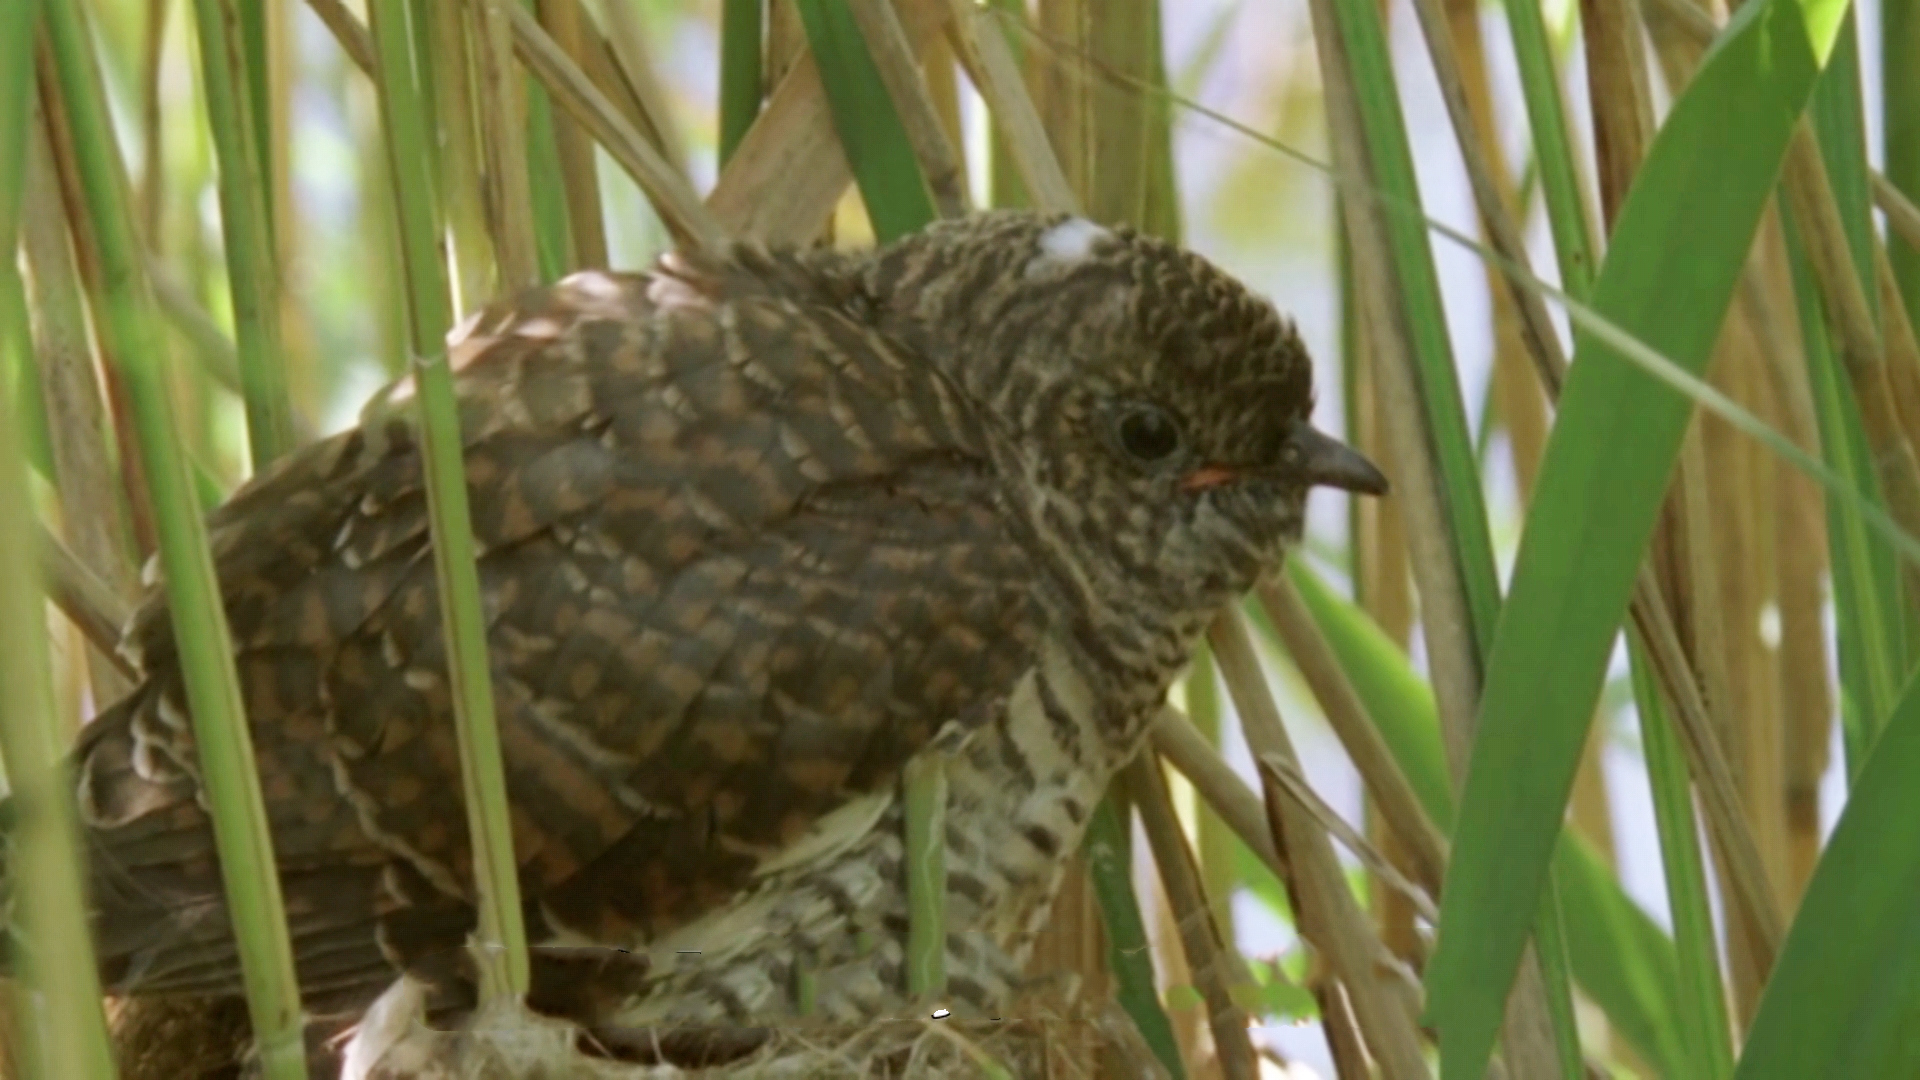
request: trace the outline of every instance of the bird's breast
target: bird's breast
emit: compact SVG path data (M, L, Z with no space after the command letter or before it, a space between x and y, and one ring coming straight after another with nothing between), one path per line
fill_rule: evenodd
M782 854L777 868L731 904L649 947L661 977L645 994L623 1007L615 1022L626 1026L682 1022L791 1023L801 1014L840 1023L914 1014L925 1004L907 1001L903 963L908 926L902 800L890 791L876 813L871 806L839 818L846 832L830 839L810 835L810 851ZM1116 745L1111 726L1098 724L1093 694L1062 649L1047 647L986 722L958 745L926 750L943 755L948 786L945 825L948 901L947 1006L960 1015L997 1015L1017 996L1027 958L1070 855L1079 847L1090 813L1131 746Z

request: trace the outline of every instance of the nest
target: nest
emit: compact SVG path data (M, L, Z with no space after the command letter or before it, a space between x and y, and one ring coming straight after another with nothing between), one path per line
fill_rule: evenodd
M489 1007L452 1031L430 1027L404 980L367 1011L343 1047L337 1039L341 1021L310 1029L310 1075L316 1080L651 1080L953 1080L995 1077L1088 1080L1097 1077L1162 1080L1168 1077L1130 1019L1112 1000L1089 1004L1060 984L1020 1002L1006 1021L952 1018L883 1019L856 1026L801 1026L752 1030L752 1043L740 1046L741 1029L639 1031L623 1035L616 1046L571 1022L514 1005ZM257 1076L245 1004L237 998L218 1001L160 999L117 1003L114 1028L121 1067L128 1080L250 1080ZM699 1061L702 1037L726 1059L712 1064Z
M718 1065L690 1063L669 1046L680 1033L643 1033L614 1050L571 1022L536 1014L516 1004L488 1008L457 1031L434 1030L413 1017L399 1023L370 1011L362 1032L380 1031L356 1060L352 1048L341 1080L975 1080L982 1077L1045 1077L1061 1080L1114 1076L1153 1080L1166 1075L1123 1012L1111 1004L1084 1019L1046 1017L1011 1020L882 1019L860 1026L807 1026L756 1031L755 1047ZM377 1053L378 1064L363 1059Z

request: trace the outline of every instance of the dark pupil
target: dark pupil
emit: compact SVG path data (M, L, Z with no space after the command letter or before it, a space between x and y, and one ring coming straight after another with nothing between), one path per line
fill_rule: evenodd
M1177 448L1179 439L1178 432L1172 420L1164 413L1157 410L1141 410L1129 414L1122 419L1119 433L1124 447L1131 454L1142 461L1153 461L1166 457Z

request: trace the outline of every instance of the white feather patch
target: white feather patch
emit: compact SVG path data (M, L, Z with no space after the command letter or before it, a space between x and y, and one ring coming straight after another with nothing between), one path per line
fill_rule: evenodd
M845 849L867 833L892 802L894 792L890 789L883 789L851 800L818 819L800 838L780 852L757 865L754 872L755 877L763 877L791 867L823 860Z
M1039 242L1040 253L1027 265L1026 276L1033 277L1058 268L1070 267L1089 258L1096 244L1113 236L1109 229L1076 215L1042 233Z
M421 1022L425 993L424 985L403 974L365 1012L344 1049L342 1056L341 1080L366 1080L391 1050L403 1041L409 1032Z

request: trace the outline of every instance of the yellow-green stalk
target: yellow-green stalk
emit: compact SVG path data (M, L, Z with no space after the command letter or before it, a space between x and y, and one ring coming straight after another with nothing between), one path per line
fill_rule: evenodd
M484 1001L523 997L528 986L528 961L498 731L496 725L456 403L444 344L452 316L447 269L440 255L440 226L430 165L425 153L430 112L410 60L409 12L405 0L373 0L369 13L378 60L380 109L407 279L412 374L419 406L434 556L457 727L479 905L476 950Z
M721 42L719 163L724 166L759 113L763 91L763 0L724 0L721 17Z
M168 397L166 343L152 299L131 213L123 198L127 186L91 50L91 41L77 0L51 0L46 5L48 32L60 92L72 132L79 184L101 259L105 287L96 324L106 351L121 366L155 520L159 552L206 791L258 1049L268 1080L294 1080L305 1076L301 1009L270 837L225 618L200 509Z
M240 382L246 409L252 463L256 472L293 447L292 407L284 372L280 312L280 275L274 248L268 202L270 175L262 170L267 157L258 141L264 126L253 114L255 106L248 70L266 64L265 55L248 56L244 41L248 36L235 0L194 0L209 126L216 154L222 229L238 349Z
M14 883L15 1007L27 1076L40 1080L111 1080L114 1070L86 917L77 828L70 799L71 783L53 711L44 604L34 555L33 508L16 417L38 414L37 404L21 400L0 386L0 754L4 754L14 813L9 828L9 876ZM0 11L0 247L15 296L19 293L18 276L12 273L33 83L33 49L39 0L21 0ZM23 351L14 359L30 368L32 357Z

